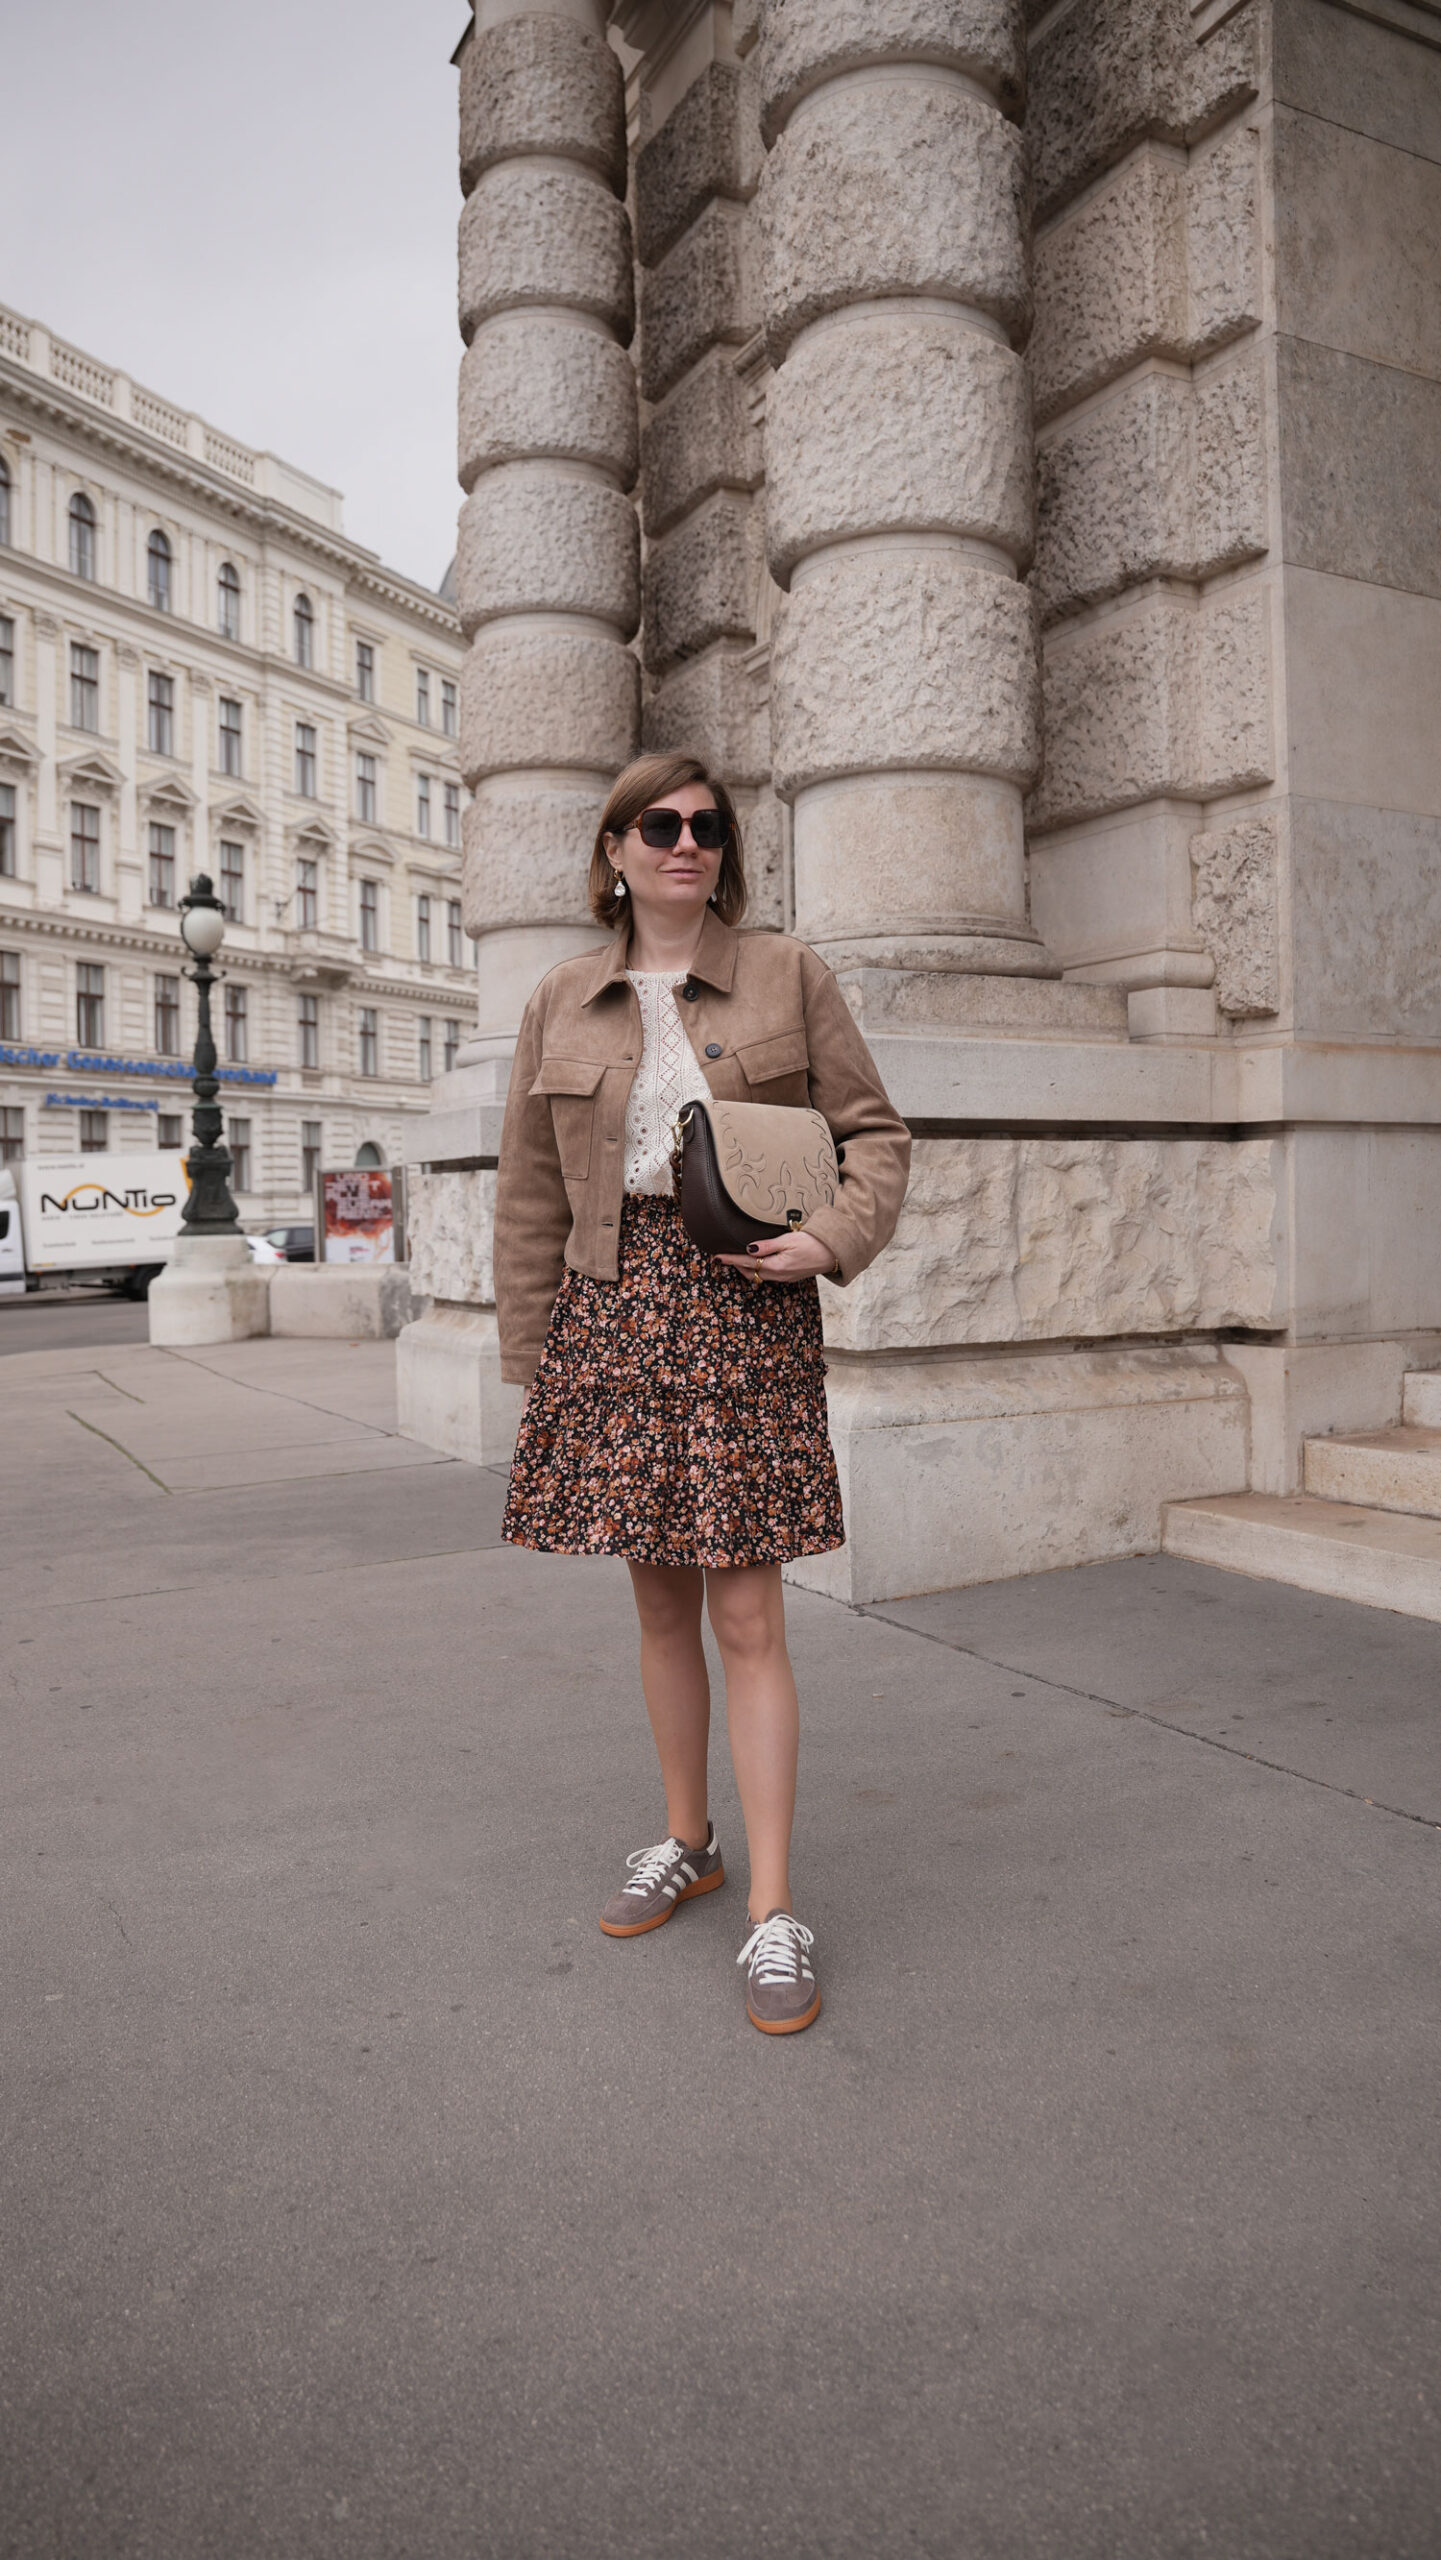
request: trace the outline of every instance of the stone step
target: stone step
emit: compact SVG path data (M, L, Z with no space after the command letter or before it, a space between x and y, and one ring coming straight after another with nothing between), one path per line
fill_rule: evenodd
M1379 1432L1309 1438L1304 1445L1304 1485L1307 1493L1332 1502L1441 1520L1441 1429L1404 1425Z
M1441 1430L1441 1370L1409 1372L1404 1379L1402 1421L1406 1424Z
M1163 1510L1162 1547L1165 1552L1255 1578L1275 1580L1333 1597L1441 1622L1441 1522L1404 1513L1342 1505L1307 1494L1288 1496L1241 1494L1170 1503Z

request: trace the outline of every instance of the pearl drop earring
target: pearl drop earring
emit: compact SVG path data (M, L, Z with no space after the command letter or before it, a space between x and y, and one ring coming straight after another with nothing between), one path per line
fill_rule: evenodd
M627 894L627 888L624 876L617 871L614 876L614 893L617 898L624 898Z

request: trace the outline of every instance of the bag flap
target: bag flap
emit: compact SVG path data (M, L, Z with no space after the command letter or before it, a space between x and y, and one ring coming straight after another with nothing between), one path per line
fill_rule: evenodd
M553 1056L543 1057L537 1076L529 1089L532 1094L585 1096L595 1092L606 1070L604 1062Z
M808 1045L804 1028L799 1028L738 1045L735 1053L749 1083L755 1085L785 1075L807 1072L809 1061Z
M706 1105L714 1135L717 1167L728 1196L743 1213L760 1221L783 1226L799 1211L797 1223L836 1198L839 1178L834 1142L824 1117L817 1110L713 1100Z

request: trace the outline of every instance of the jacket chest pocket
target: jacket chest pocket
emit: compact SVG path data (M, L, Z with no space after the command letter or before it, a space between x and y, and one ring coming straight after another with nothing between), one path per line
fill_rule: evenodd
M737 1045L735 1055L749 1089L767 1102L782 1105L805 1105L809 1096L807 1039L803 1027Z
M589 1176L598 1090L606 1070L603 1062L557 1057L544 1058L530 1093L548 1097L561 1171L565 1179L583 1181Z

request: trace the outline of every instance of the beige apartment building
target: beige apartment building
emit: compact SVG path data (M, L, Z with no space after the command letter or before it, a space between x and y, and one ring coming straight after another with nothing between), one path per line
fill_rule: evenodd
M343 533L341 495L270 454L253 452L21 316L0 308L0 1159L187 1143L194 993L183 976L177 905L193 873L207 869L230 910L215 1025L239 1207L248 1227L303 1214L315 1165L399 1161L406 1127L474 1025L476 969L460 915L459 628L452 602L391 570Z

